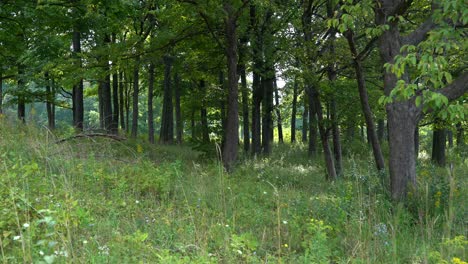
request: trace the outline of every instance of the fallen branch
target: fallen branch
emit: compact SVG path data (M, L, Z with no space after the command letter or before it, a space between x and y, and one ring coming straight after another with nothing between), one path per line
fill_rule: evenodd
M58 140L55 143L57 144L62 143L66 141L78 138L84 138L103 137L108 138L119 141L123 141L127 139L126 138L116 135L100 133L93 133L91 134L80 134L76 135L66 138Z

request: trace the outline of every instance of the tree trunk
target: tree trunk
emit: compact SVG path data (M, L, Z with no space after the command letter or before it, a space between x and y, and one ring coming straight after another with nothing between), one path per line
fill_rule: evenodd
M176 139L178 144L181 144L183 140L183 123L181 109L181 90L182 88L180 84L180 78L177 72L176 72L174 76L175 105L175 109L176 129Z
M370 108L367 90L365 86L365 81L361 61L358 57L358 53L357 51L353 32L349 30L345 35L348 41L349 47L354 59L353 58L354 65L357 81L360 100L366 123L368 130L368 137L372 146L376 166L379 171L383 171L385 168L385 164L379 140L378 139L376 131L371 108ZM412 134L414 135L414 130Z
M73 107L72 105L73 113L73 124L78 132L82 131L84 126L84 108L83 79L81 78L78 83L73 86L73 91L72 93L73 97L72 101ZM72 42L73 52L76 60L76 66L78 69L82 67L81 63L81 59L78 57L81 52L81 33L76 30L73 33Z
M419 154L419 146L420 142L419 137L419 126L416 126L414 134L414 136L415 140L414 138L415 144L414 142L415 155L416 161L417 161Z
M111 133L113 124L112 102L111 87L111 81L110 70L109 59L107 56L103 58L104 69L106 70L106 75L102 83L103 114L104 128L107 133ZM110 36L106 35L104 38L104 45L109 45L111 42Z
M119 116L119 85L118 74L119 73L115 72L112 77L112 98L113 104L112 115L112 119L111 132L114 134L118 134Z
M196 137L195 124L195 111L196 110L192 109L191 120L191 137L193 141Z
M439 166L445 166L446 160L446 154L445 156L446 148L446 129L442 128L434 128L433 130L433 134L432 155L432 161Z
M51 131L55 129L55 110L54 106L55 100L55 92L51 87L51 83L48 72L45 73L46 89L46 108L48 120L48 127Z
M250 25L252 28L251 36L252 52L253 67L252 98L252 154L256 155L261 153L262 146L261 141L261 133L262 129L261 120L261 107L263 92L263 87L261 84L261 69L263 68L262 53L262 36L259 31L257 23L256 12L256 6L251 3L250 6Z
M293 86L293 98L292 105L291 124L291 143L297 142L296 141L296 124L297 106L297 93L298 87L297 78L295 78Z
M155 141L154 136L154 111L153 107L154 85L154 80L155 68L153 63L150 63L148 71L149 76L148 81L148 96L147 101L148 121L148 139L151 144L154 144Z
M131 135L132 139L137 137L138 129L138 123L139 109L138 105L139 99L139 75L140 59L138 56L135 61L135 63L133 73L133 96L132 118Z
M327 171L327 179L331 181L336 180L337 176L334 163L334 159L329 145L328 136L328 130L325 126L323 118L323 114L319 95L315 88L311 87L309 92L312 96L314 106L316 113L321 141L325 159L325 163Z
M277 119L278 135L278 141L279 143L283 143L284 142L283 137L282 121L281 114L279 107L279 94L277 84L275 79L274 83L275 99L275 107Z
M262 143L263 153L267 155L271 153L271 147L272 133L271 133L273 121L272 119L273 101L273 85L274 79L270 76L262 79L262 84L264 93L263 96L263 103L262 124L263 122L262 131Z
M336 100L333 98L330 104L331 119L332 125L333 147L333 151L335 159L335 168L337 176L341 176L342 172L342 151L341 146L340 129L339 129L337 113L336 108Z
M173 144L173 97L172 99L173 94L171 86L171 69L173 61L173 58L167 55L163 57L165 67L164 78L163 103L162 116L161 121L160 140L159 138L160 143L169 144Z
M204 101L202 101L201 109L200 113L202 130L202 142L206 143L210 142L209 133L208 123L207 112L206 106ZM200 82L200 88L202 91L203 95L207 94L206 93L206 89L205 82L206 81L202 80ZM203 98L205 97L204 95Z
M25 91L25 87L23 66L18 66L18 79L17 83L18 87L17 94L17 112L18 118L21 122L26 123L25 114L26 109L25 104L25 97L24 95Z
M243 127L243 144L244 150L247 154L248 153L250 149L250 143L249 122L249 117L248 96L248 90L247 86L246 71L245 66L243 63L240 67L240 71L242 100L242 105Z
M304 105L304 109L302 115L302 141L303 143L307 142L307 132L310 131L308 123L309 115L309 105L307 102L307 98L306 100L307 94L306 89L304 89L304 100L303 98Z
M223 150L223 158L224 166L229 172L237 159L237 152L239 136L238 128L239 124L238 115L238 100L237 55L237 36L236 19L232 5L226 2L223 7L227 14L227 18L225 19L226 37L226 41L227 45L226 49L228 72L228 103L225 136L225 144Z
M222 136L221 145L222 149L224 147L225 139L226 119L226 108L225 91L226 89L225 84L224 75L223 71L219 71L219 86L222 94L222 98L219 101L221 125L222 129Z
M123 76L123 71L120 71L119 76L119 108L120 120L121 128L122 130L126 130L125 115L124 107L125 105L124 91L125 87Z
M130 130L130 107L131 103L132 87L133 81L131 78L127 78L127 74L125 74L125 124L126 134L128 134Z
M416 187L416 160L414 144L415 144L414 133L416 129L416 119L414 106L407 102L399 102L387 105L387 110L389 137L390 156L389 163L389 167L391 182L391 191L393 199L398 200L406 196L409 185Z

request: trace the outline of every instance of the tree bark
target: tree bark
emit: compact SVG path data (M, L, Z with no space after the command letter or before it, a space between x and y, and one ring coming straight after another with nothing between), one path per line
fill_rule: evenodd
M419 147L420 142L419 137L419 126L416 126L414 134L414 139L415 143L414 141L415 156L416 162L417 160L419 155L419 151L420 145Z
M446 162L446 154L445 156L446 150L446 129L444 128L440 128L434 127L433 132L432 156L432 161L439 166L445 166Z
M278 136L278 141L279 143L283 143L284 142L283 135L282 122L281 113L279 107L279 94L277 84L275 79L274 83L275 99L275 109L277 118Z
M176 129L176 139L178 144L182 144L183 138L183 123L181 109L181 90L182 88L180 84L180 78L177 72L176 72L174 76L175 105L175 109Z
M124 84L123 71L120 71L119 76L119 106L120 122L121 129L125 131L126 130L125 115L124 107L125 105L124 91L126 84Z
M261 122L261 105L263 97L263 87L261 84L261 69L263 68L262 51L262 36L259 31L257 23L256 12L256 6L251 3L250 6L250 25L252 28L251 32L252 54L253 64L252 101L252 154L256 155L260 154L262 149L261 138L262 125Z
M308 123L309 115L309 108L310 104L307 103L307 99L306 98L308 95L306 91L308 89L304 89L304 97L303 101L304 105L304 109L302 115L302 142L305 143L307 142L307 135L308 131L310 131Z
M111 132L114 134L118 134L119 116L119 85L118 74L116 71L112 76L112 101L113 105L112 112L112 117Z
M323 113L322 109L319 95L315 88L311 87L310 92L312 97L315 110L318 122L319 132L322 144L325 159L325 163L327 171L327 179L331 181L337 179L337 176L334 163L334 159L329 145L328 136L328 130L325 126L323 118Z
M273 123L272 117L273 105L273 85L274 79L270 76L265 76L265 78L262 78L263 93L263 102L262 109L263 107L262 120L263 125L262 128L262 143L263 153L267 155L271 153L271 141L273 136L271 132ZM267 72L271 71L271 67L265 71Z
M345 35L348 41L349 47L353 56L353 62L355 70L357 81L361 105L364 115L366 123L368 130L368 137L372 146L376 166L379 171L383 171L385 168L385 164L379 140L378 139L376 131L371 108L370 108L367 90L365 86L365 82L364 75L360 59L358 57L358 53L357 51L353 33L350 29Z
M24 95L25 91L24 73L23 66L21 65L19 66L18 67L18 78L17 83L18 87L17 96L17 113L18 119L23 123L27 122L26 121L25 116L26 116L25 97Z
M173 142L173 98L173 94L171 84L171 71L173 60L174 59L166 54L163 59L165 67L164 78L163 102L162 117L161 124L160 137L159 142L166 144L172 144Z
M51 86L51 81L49 77L49 73L47 72L45 73L46 89L46 108L48 120L48 127L51 131L55 129L55 106L54 108L55 100L55 92Z
M154 133L154 111L153 107L154 85L154 80L155 68L153 63L150 63L148 71L149 76L148 81L148 96L147 100L148 122L148 139L151 144L155 144Z
M74 85L72 94L73 96L72 102L73 106L72 105L73 113L73 124L78 133L79 132L83 131L84 123L84 107L83 80L81 77L77 84ZM76 66L79 70L82 67L80 55L81 51L81 34L78 30L74 30L72 40L73 53L76 60Z
M293 98L292 105L291 124L291 143L297 142L296 141L296 124L297 106L297 93L298 87L297 78L295 78L293 86Z
M377 136L380 143L382 143L384 139L385 126L385 122L384 119L378 119L377 124Z
M447 130L447 136L448 146L449 148L453 148L454 144L453 143L453 131L451 130Z
M225 136L225 143L222 154L224 166L229 172L232 168L237 158L237 152L239 136L238 128L239 124L238 115L238 94L237 61L237 34L236 21L237 19L234 14L233 6L229 3L224 3L224 9L227 14L227 18L225 19L226 39L226 49L228 73L228 103Z
M132 118L131 135L132 139L137 137L138 129L138 125L139 109L138 105L139 99L139 75L140 59L138 56L135 61L135 63L133 71L133 96Z

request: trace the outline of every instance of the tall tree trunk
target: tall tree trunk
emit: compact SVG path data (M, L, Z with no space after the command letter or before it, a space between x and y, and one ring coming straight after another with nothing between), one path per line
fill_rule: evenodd
M154 82L155 68L153 63L150 63L148 71L149 76L148 81L148 96L147 100L148 122L148 139L151 144L154 144L155 141L154 136L154 111L153 106L154 86Z
M126 130L125 116L124 105L125 107L125 102L124 93L125 87L123 75L123 71L120 71L119 76L119 111L118 109L120 116L120 125L122 130Z
M113 120L112 107L111 85L111 81L109 71L109 64L107 60L105 62L107 74L101 84L102 84L102 90L103 108L103 112L104 128L107 133L110 133L112 130L112 124Z
M228 72L228 103L225 136L225 143L222 154L223 158L224 166L228 171L231 170L237 158L238 144L239 137L238 132L239 121L238 118L238 100L237 55L237 37L236 18L233 7L230 3L224 3L224 9L227 14L227 18L225 19L226 37L226 42L227 46L226 49Z
M203 99L200 111L201 122L202 130L201 128L202 134L202 142L206 143L210 142L209 133L208 122L206 105ZM203 98L205 97L206 91L205 81L201 79L200 84L200 90L201 88L203 94Z
M112 98L113 104L112 115L112 119L111 132L114 134L118 134L119 118L119 83L118 74L116 71L112 76Z
M176 139L178 144L181 144L183 140L183 123L181 109L181 90L182 88L180 84L180 78L178 74L178 72L177 71L174 75L174 89L175 95L174 93L175 99L175 109L176 129Z
M275 100L275 107L277 119L278 135L278 141L279 143L283 143L284 142L283 137L282 121L281 114L279 107L279 94L276 79L274 82Z
M83 130L84 124L84 107L83 80L81 77L80 80L73 86L73 90L72 94L73 96L72 101L73 107L72 105L73 113L73 124L78 132ZM76 30L73 32L72 43L73 51L76 61L76 66L74 67L80 68L82 67L81 63L81 59L78 57L81 52L81 33Z
M325 126L323 117L323 113L320 101L319 95L315 88L311 87L310 89L310 93L312 96L314 106L318 122L319 132L322 144L327 172L327 179L332 181L337 178L336 169L335 171L334 159L330 147L328 139L328 130Z
M336 100L333 98L330 104L331 118L332 125L333 147L333 151L335 159L335 168L337 176L341 176L342 172L342 153L341 144L340 131L338 123L338 120L336 108Z
M365 81L361 61L358 57L357 49L355 43L353 31L349 30L345 35L348 41L349 47L354 59L353 58L354 65L357 81L360 99L361 105L364 115L366 123L368 130L368 136L372 146L376 166L379 171L383 171L385 168L385 164L379 141L377 135L373 118L372 110L371 110L368 97L367 90L365 86ZM414 130L412 134L414 137ZM412 147L415 144L411 144Z
M162 117L161 124L160 137L159 142L167 144L172 144L173 142L173 98L173 94L171 84L171 72L172 64L174 59L166 54L163 59L165 67L164 78L163 102Z
M304 105L304 109L302 115L302 141L303 143L307 142L307 132L310 131L308 122L309 116L310 105L306 102L308 101L306 98L308 94L306 90L308 89L304 89L304 97L303 101Z
M226 89L225 84L224 72L222 71L223 70L219 71L219 85L222 95L223 95L220 101L219 101L221 125L222 129L222 139L221 144L222 148L224 147L225 139L226 119L226 106L225 93Z
M420 142L419 133L419 126L416 126L414 134L414 138L415 144L414 142L415 156L417 162L417 160L419 155L419 151L420 145L419 147Z
M297 142L296 141L296 124L297 106L297 97L298 87L297 78L295 78L293 86L293 98L292 105L291 124L291 143Z
M133 88L132 89L133 81L131 77L127 78L127 74L125 74L125 124L126 134L128 134L130 130L130 108L132 96L132 92Z
M273 96L273 87L274 77L269 76L262 79L262 84L264 93L263 96L263 103L262 124L263 122L262 131L262 146L264 154L271 154L271 147L272 133L271 133L273 121L272 118L273 104L272 106ZM271 71L271 69L267 69L267 72Z
M252 2L250 5L250 25L252 28L251 33L252 55L253 62L252 103L252 154L256 155L261 153L262 146L261 141L261 133L262 129L261 120L261 107L263 92L263 87L261 84L261 69L263 68L262 53L262 44L263 40L258 28L256 14L256 7Z
M17 83L18 87L17 98L17 111L18 119L24 123L26 122L25 115L26 110L25 103L25 90L24 73L23 66L21 65L19 66L18 67L18 79Z
M250 143L249 122L249 117L248 96L248 92L246 74L246 69L244 64L243 63L240 67L240 71L242 100L242 105L243 127L243 143L244 151L247 153L250 149Z
M132 118L131 135L132 139L137 137L138 129L138 125L139 109L138 105L139 101L139 75L140 59L138 56L135 61L135 63L133 73L133 100Z
M433 134L432 155L432 161L438 165L441 166L445 166L446 160L446 154L445 156L446 148L446 129L444 128L439 128L435 127L433 130Z
M54 107L55 99L55 91L52 90L51 85L51 81L49 77L49 73L47 72L45 73L46 89L46 108L48 120L48 127L51 131L55 129L55 111Z

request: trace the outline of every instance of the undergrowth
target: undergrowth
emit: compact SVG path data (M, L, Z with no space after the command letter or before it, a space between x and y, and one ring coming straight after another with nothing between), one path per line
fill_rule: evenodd
M321 158L309 159L304 145L277 145L270 157L242 158L233 174L226 174L216 159L215 148L210 156L194 150L188 146L153 146L138 140L121 142L103 138L69 140L59 144L50 132L32 127L14 125L2 122L0 126L0 200L0 255L4 263L259 263L466 263L466 211L468 162L455 151L451 153L452 166L445 168L434 167L424 160L420 160L418 167L419 192L409 192L407 204L394 204L387 193L388 179L376 173L368 149L358 153L347 153L344 164L344 175L337 182L327 182Z

